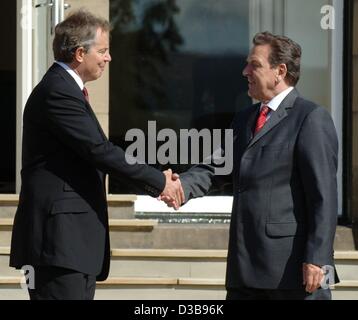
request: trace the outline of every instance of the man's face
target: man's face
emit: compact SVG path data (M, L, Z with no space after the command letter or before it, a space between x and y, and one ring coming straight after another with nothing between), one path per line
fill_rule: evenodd
M249 89L248 92L249 96L259 101L266 102L272 99L276 94L275 87L276 89L276 82L278 75L278 67L271 67L269 61L269 56L272 48L268 45L258 45L253 47L247 59L247 64L243 71L243 75L248 78L248 85Z
M83 57L83 61L81 65L82 72L82 79L84 83L98 79L102 74L104 70L107 63L111 61L111 57L109 53L109 36L108 32L105 32L98 28L96 35L94 43L90 48L87 53L85 53Z

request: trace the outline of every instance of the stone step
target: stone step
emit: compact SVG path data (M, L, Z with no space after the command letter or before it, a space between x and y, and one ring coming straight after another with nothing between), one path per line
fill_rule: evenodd
M226 249L228 244L229 226L226 224L198 224L192 225L170 224L160 224L155 220L125 219L110 219L110 239L112 248L132 248L185 249ZM6 218L0 219L0 246L10 246L12 225L12 219Z
M110 277L155 277L159 276L164 277L210 277L214 278L219 276L224 278L226 265L226 250L169 250L117 249L112 249ZM0 248L0 274L4 276L20 276L20 271L9 267L9 248Z
M224 284L224 279L209 279L201 278L197 279L175 278L167 278L163 277L151 278L130 277L119 278L112 277L103 282L98 282L97 286L95 300L105 299L112 300L209 300L213 299L218 300L224 300L226 294ZM21 277L0 277L0 300L24 300L28 299L27 292L21 289L20 285ZM358 281L344 281L332 287L332 296L334 300L358 300Z
M226 294L223 279L206 279L198 279L197 281L183 278L169 278L163 277L151 278L129 277L122 278L118 277L112 277L103 282L98 282L97 285L95 299L98 300L163 300L196 300L200 299L209 300L219 300L224 299ZM28 300L28 295L26 291L21 289L20 285L21 277L0 277L0 300Z
M122 257L145 258L159 258L176 259L180 258L195 259L209 259L213 260L220 259L218 260L226 259L227 255L227 250L204 250L176 249L111 249L112 257Z
M224 285L224 279L198 279L176 278L146 278L132 277L130 278L110 278L103 282L98 282L95 299L100 300L104 299L109 300L120 300L125 299L136 300L140 299L141 300L225 300L226 292Z
M137 197L136 195L107 195L107 201L109 210L109 217L112 219L130 219L134 218L134 204ZM19 197L17 194L0 194L0 218L13 218L15 214L18 203Z
M141 234L145 234L152 231L154 227L158 225L158 220L151 220L129 219L109 219L109 224L111 236L113 236L116 240L116 234L121 232L130 233L135 233L137 232ZM0 246L3 247L10 246L13 221L13 218L0 218Z
M109 225L111 230L119 229L124 230L142 230L153 229L154 226L158 225L158 221L156 220L151 220L131 219L109 219ZM11 218L1 218L0 221L0 228L7 229L7 228L11 230L13 225L13 219Z
M121 233L117 232L111 235L112 247L125 248L169 248L204 249L226 249L228 242L228 235L229 223L193 223L188 224L174 223L159 223L159 226L154 229L152 233L141 233L139 228L129 229L121 228ZM137 195L108 195L107 198L109 209L109 215L111 219L126 219L141 218L138 220L147 220L142 218L160 217L163 213L148 213L144 212L134 213L134 204L137 198ZM344 226L337 226L337 228L334 245L335 250L356 250L352 228ZM18 202L18 195L14 194L0 194L0 218L13 218L15 213ZM0 247L10 244L8 241L1 241L2 238L10 239L9 230L0 230ZM182 217L189 216L196 217L200 217L200 215L184 213L164 213L168 216L174 215ZM181 219L176 218L174 220L189 220L185 218ZM200 222L202 219L190 219L190 221L198 220ZM219 221L222 221L221 213ZM137 231L134 235L131 231ZM8 235L1 234L8 232ZM201 214L205 216L205 212Z
M111 233L111 248L121 248L166 249L227 249L229 232L229 224L168 224L160 223L150 232L145 233L137 232L123 232Z
M225 278L227 250L184 250L148 249L111 249L111 258L110 277L154 277L197 278ZM342 281L358 281L358 251L337 251L335 254L335 261L338 274ZM10 248L0 248L0 274L3 276L19 276L19 271L9 267L9 256Z
M229 224L225 223L212 224L208 223L183 224L167 223L158 223L157 220L143 219L110 219L113 223L110 236L112 248L138 248L179 249L227 249L229 232ZM334 246L335 250L355 250L355 246L352 229L348 227L338 226L336 234ZM11 234L11 218L2 218L0 221L6 222L0 225L0 246L9 246ZM134 220L133 225L129 224L128 220ZM123 220L116 225L114 221L119 221ZM150 225L145 225L148 220ZM155 225L150 221L156 221Z
M131 277L136 276L169 276L193 278L225 278L227 250L173 250L154 249L143 250L137 249L113 249L112 251L110 276L127 276ZM337 251L335 254L335 262L338 274L341 280L348 281L358 281L358 251Z
M128 225L126 220L122 219L123 222L118 222L117 226L112 226L110 235L112 248L132 248L185 249L227 249L229 232L229 224L178 224L150 223L155 220L146 220L136 219L133 226ZM342 235L352 233L349 228L338 226L337 231L335 245L335 250L355 250L354 241L350 240L345 242L341 240ZM6 222L0 229L0 246L10 246L11 228L10 223ZM149 221L149 226L145 224ZM124 224L121 227L120 223ZM118 219L111 219L113 221Z
M175 249L227 249L229 237L229 224L210 224L206 223L186 224L164 223L160 223L149 233L142 233L138 232L134 234L129 232L124 232L111 234L111 244L112 248L142 248ZM353 251L356 250L354 242L353 233L351 228L338 225L334 245L335 250Z
M221 277L225 277L226 263L226 250L191 250L149 249L145 250L141 249L112 249L110 277L155 277L159 276L168 277L205 277L210 278Z
M338 274L340 279L346 281L354 281L358 280L358 251L335 251L334 258L335 256L335 262Z
M358 281L344 281L344 280L337 284L333 287L332 294L332 299L337 300L358 300Z

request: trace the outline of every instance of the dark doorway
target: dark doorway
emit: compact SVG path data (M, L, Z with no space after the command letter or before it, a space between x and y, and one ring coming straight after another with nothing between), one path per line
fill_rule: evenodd
M16 150L16 1L2 1L0 4L0 10L3 14L0 20L0 29L4 31L2 35L3 39L3 45L0 54L0 89L1 105L0 128L1 145L0 168L0 193L15 193Z

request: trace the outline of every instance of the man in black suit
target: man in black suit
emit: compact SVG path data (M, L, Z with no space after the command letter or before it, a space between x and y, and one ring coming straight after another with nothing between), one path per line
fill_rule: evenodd
M322 107L300 96L294 87L299 80L301 52L300 46L289 38L265 32L256 35L253 40L254 45L248 57L246 66L242 73L248 78L250 96L260 102L238 113L232 124L234 132L234 168L232 173L233 191L234 196L231 219L226 278L227 299L331 299L330 290L320 286L323 276L324 270L334 270L333 244L337 217L337 183L336 179L338 144L334 124L328 112ZM214 165L201 164L180 175L186 200L205 195L213 183L218 183L221 177L215 175ZM174 205L171 200L163 197L169 206ZM173 179L179 178L174 174Z
M94 299L96 280L106 280L109 270L110 252L108 218L105 183L105 174L111 174L124 182L133 184L155 198L163 193L174 199L182 197L179 183L174 184L170 176L144 164L129 164L124 151L106 138L90 105L84 84L97 79L101 76L107 63L111 61L109 50L109 22L86 11L81 10L72 14L65 20L56 26L53 48L56 61L33 91L25 106L23 122L23 134L22 183L18 209L15 216L12 236L10 266L20 268L25 265L33 266L35 273L35 288L29 288L30 299Z

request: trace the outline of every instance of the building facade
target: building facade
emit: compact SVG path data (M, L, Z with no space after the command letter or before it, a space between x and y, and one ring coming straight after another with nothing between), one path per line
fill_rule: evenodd
M0 3L0 7L3 14L2 25L5 46L0 61L1 87L4 104L2 109L1 126L4 152L0 167L0 193L18 193L20 184L21 135L23 107L29 94L53 61L51 50L52 33L55 25L73 9L84 7L109 19L113 26L111 44L112 61L102 78L88 85L91 96L91 103L104 130L111 140L125 148L131 145L125 134L134 127L148 133L148 121L154 121L157 131L167 127L177 133L182 129L226 129L235 112L252 102L246 95L246 82L241 73L255 33L266 30L291 37L301 45L303 50L301 78L297 87L302 95L326 107L333 117L341 145L338 177L340 206L338 214L342 223L349 224L358 220L358 0L223 0L219 1L175 0L148 0L144 1L126 0L18 0ZM230 186L216 188L203 202L198 202L202 210L211 210L209 203L212 197L221 196L226 203L223 211L230 211ZM179 172L184 171L191 163L172 163L168 165L154 161L152 164L161 169L172 167ZM122 186L115 181L109 180L109 193L131 193L135 191ZM139 196L140 202L147 205L148 198Z

